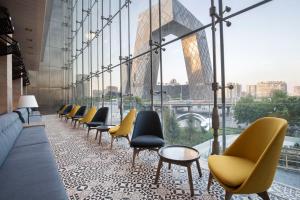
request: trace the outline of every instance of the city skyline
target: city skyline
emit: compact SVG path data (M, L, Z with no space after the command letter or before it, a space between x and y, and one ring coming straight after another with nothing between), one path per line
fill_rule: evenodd
M297 78L300 73L300 60L297 54L300 50L300 41L296 39L300 33L296 20L289 20L300 18L300 13L296 12L296 8L300 6L300 1L294 0L287 1L277 0L266 4L258 8L255 12L251 11L231 20L233 26L224 28L225 40L225 68L226 82L236 82L242 84L243 88L261 81L285 81L288 86L288 93L292 93L294 86L300 85L300 80ZM181 84L188 82L187 75L181 42L177 41L166 46L162 56L163 66L163 82L165 83L174 78ZM208 11L210 1L184 0L179 0L199 20L204 24L210 23L210 19ZM148 2L144 1L140 3L132 4L131 21L131 26L132 30L130 39L132 52L133 52L137 29L138 15L149 7ZM223 3L232 8L231 14L256 2L256 1L246 0L242 2L228 1ZM114 48L112 52L113 64L118 64L118 39L111 41ZM112 71L112 84L119 86L119 68ZM207 36L209 52L211 53L211 33L207 30ZM218 62L217 67L218 82L221 83L220 74L220 65ZM106 51L104 54L104 66L108 64L108 55ZM165 37L166 42L177 37L171 34ZM108 74L106 72L105 85L109 85ZM111 37L118 38L117 32L113 32ZM123 40L126 44L126 31L125 29ZM128 49L123 49L123 54L126 55ZM97 82L93 78L93 85L96 86ZM93 60L93 69L96 65L95 60ZM281 15L277 15L280 8ZM106 49L108 43L104 41ZM219 33L217 28L217 39ZM158 72L158 83L160 78ZM117 23L112 26L116 27ZM79 68L78 73L82 70ZM293 31L290 30L293 26Z

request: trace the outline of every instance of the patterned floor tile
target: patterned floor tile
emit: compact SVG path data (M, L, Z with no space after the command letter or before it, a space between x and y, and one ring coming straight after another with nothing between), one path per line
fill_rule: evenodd
M69 123L59 120L57 116L52 115L44 116L46 124L46 130L54 153L58 168L70 200L77 200L81 199L88 200L108 200L112 199L119 200L151 200L172 200L176 199L191 200L215 200L224 199L224 191L217 182L212 185L210 194L206 191L208 176L208 170L202 169L203 175L200 179L195 166L193 166L193 180L195 192L195 196L191 198L186 171L184 167L172 166L172 170L168 170L167 165L163 165L158 185L153 184L157 167L158 157L156 152L142 151L136 160L136 164L133 169L131 162L132 158L132 152L126 140L121 139L114 143L113 149L110 149L110 138L105 132L102 136L102 146L98 145L97 141L94 140L95 132L92 132L88 139L86 136L86 130L82 128L74 129ZM300 199L300 190L295 188L288 187L275 182L269 190L271 199L277 200L281 199L294 200ZM260 199L256 195L234 195L233 199L239 200Z

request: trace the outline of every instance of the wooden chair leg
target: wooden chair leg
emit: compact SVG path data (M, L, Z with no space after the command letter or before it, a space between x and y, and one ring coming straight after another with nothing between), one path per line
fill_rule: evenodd
M138 150L135 148L133 150L133 155L132 166L133 168L135 164L135 160L137 153Z
M212 175L210 171L209 176L207 188L207 191L210 192L210 187L212 183L213 176Z
M269 196L267 191L263 191L265 192L257 193L259 197L260 196L263 200L270 200Z
M89 136L90 126L89 128L88 126L87 139Z
M232 196L232 194L226 191L225 194L225 200L230 200Z
M162 168L162 160L160 157L159 161L156 174L155 180L154 184L157 184L158 182L159 177L161 168Z
M129 146L130 144L130 140L128 135L127 134L126 139L128 140Z
M112 150L113 142L115 138L112 136L111 139L111 148Z
M98 129L96 132L95 139L96 141L97 139L98 133Z

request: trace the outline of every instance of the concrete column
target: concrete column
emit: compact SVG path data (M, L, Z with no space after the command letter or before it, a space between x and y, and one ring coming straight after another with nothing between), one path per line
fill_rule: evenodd
M5 56L0 56L0 114L1 114L13 111L12 94L12 54Z
M13 80L13 109L16 109L18 105L19 98L23 93L23 87L22 78L18 78L20 79Z

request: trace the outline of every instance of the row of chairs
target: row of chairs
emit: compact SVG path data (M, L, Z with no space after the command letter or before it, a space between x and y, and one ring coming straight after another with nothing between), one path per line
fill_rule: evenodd
M108 131L111 137L111 149L115 139L120 138L126 138L133 149L133 161L132 163L134 167L136 155L141 151L147 149L153 150L157 150L165 144L160 120L158 114L154 111L141 111L136 115L136 109L132 108L129 112L121 122L120 124L112 127ZM91 107L85 115L86 106L72 105L63 105L57 112L60 118L65 118L66 122L70 119L72 120L71 123L74 123L74 127L76 127L76 123L79 123L78 128L81 124L88 127L87 136L88 138L90 130L95 129L99 126L106 125L106 121L108 113L108 107L101 107L97 111L95 107ZM133 129L132 135L130 140L129 136Z
M213 155L208 157L208 166L210 170L207 190L209 191L213 178L226 190L225 200L229 200L233 194L247 194L256 193L265 200L269 200L269 196L267 190L272 184L277 165L288 124L286 120L272 117L266 117L257 120L241 133L234 143L227 148L223 155ZM133 166L135 158L139 151L146 149L157 149L164 146L163 136L159 117L157 113L153 111L140 111L137 116L131 140L129 145L134 148L133 155ZM112 136L112 143L115 137L125 137L129 140L128 135L132 128L136 112L133 108L120 124L110 129L109 132Z

